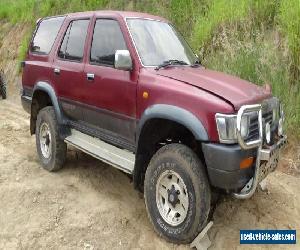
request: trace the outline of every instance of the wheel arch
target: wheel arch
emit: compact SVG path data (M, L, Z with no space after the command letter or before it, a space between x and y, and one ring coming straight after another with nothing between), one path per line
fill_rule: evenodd
M156 118L163 119L173 121L180 124L184 126L191 131L197 140L204 141L208 141L208 135L206 130L202 123L194 114L187 110L173 105L163 104L156 104L146 109L143 114L141 118L138 126L137 141L138 143L139 137L146 122L152 119L158 119Z
M61 125L65 123L63 115L54 88L47 82L40 81L38 82L37 82L33 89L32 100L31 109L30 130L31 134L34 134L35 132L37 115L39 111L43 108L47 106L53 106L58 123L59 124Z
M158 104L152 106L145 110L138 125L136 145L136 163L133 175L133 180L135 188L142 190L142 186L146 169L151 158L157 149L155 144L161 140L166 135L176 138L175 143L179 140L184 144L192 148L202 157L202 149L198 142L209 141L208 135L201 121L192 113L182 108L165 104Z

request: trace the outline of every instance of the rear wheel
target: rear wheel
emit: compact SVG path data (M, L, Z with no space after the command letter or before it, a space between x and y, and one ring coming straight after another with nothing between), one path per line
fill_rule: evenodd
M158 150L151 160L146 172L144 189L145 197L145 201L149 217L157 233L173 243L190 243L200 232L206 224L209 215L211 194L210 188L203 165L195 153L191 149L184 145L180 144L169 144Z
M39 113L37 118L36 131L36 139L37 151L43 167L44 168L49 171L56 171L62 168L66 158L67 147L65 142L59 138L58 131L58 125L53 107L49 106L42 109Z
M7 88L6 83L4 79L3 73L1 71L0 74L0 96L2 96L2 99L6 99L7 97Z

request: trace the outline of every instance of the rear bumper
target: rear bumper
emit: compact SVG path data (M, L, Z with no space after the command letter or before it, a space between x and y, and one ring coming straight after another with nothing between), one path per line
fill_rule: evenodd
M21 95L21 100L22 106L25 111L29 113L31 113L31 106L32 98L28 96L24 95Z
M239 190L244 187L249 180L253 177L255 165L255 160L253 161L253 165L246 169L240 169L240 162L244 159L250 157L256 158L257 154L257 149L244 150L243 151L239 145L230 145L210 143L204 143L202 147L207 168L208 172L209 179L212 186L229 191L235 191Z

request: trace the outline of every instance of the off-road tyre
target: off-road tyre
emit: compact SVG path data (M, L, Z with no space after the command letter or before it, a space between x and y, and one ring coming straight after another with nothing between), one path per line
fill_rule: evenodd
M5 80L2 72L0 72L0 97L1 95L2 99L6 99L7 97L7 87L6 82Z
M37 152L39 156L41 162L44 169L51 172L57 171L62 168L64 164L66 159L67 147L66 143L60 138L58 133L59 127L54 110L52 106L47 106L39 111L37 118L36 125L36 140ZM45 157L42 152L41 139L40 141L41 136L40 134L41 126L48 126L51 136L51 143L49 148L51 148L51 153L49 157Z
M200 233L202 229L206 226L210 210L211 200L211 190L203 164L194 152L186 146L181 144L169 144L159 149L152 158L146 171L144 186L144 191L145 201L149 219L153 225L156 232L162 237L169 241L177 244L182 243L186 244L192 242L196 236ZM183 222L176 226L170 225L161 215L156 199L157 195L156 191L159 179L162 175L170 170L176 172L182 179L187 189L189 205L186 216Z

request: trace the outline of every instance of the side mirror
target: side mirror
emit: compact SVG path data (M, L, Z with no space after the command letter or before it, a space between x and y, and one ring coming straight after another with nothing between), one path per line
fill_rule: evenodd
M129 71L132 69L132 60L130 54L128 50L116 50L115 55L115 65L114 65L116 69L124 70Z

